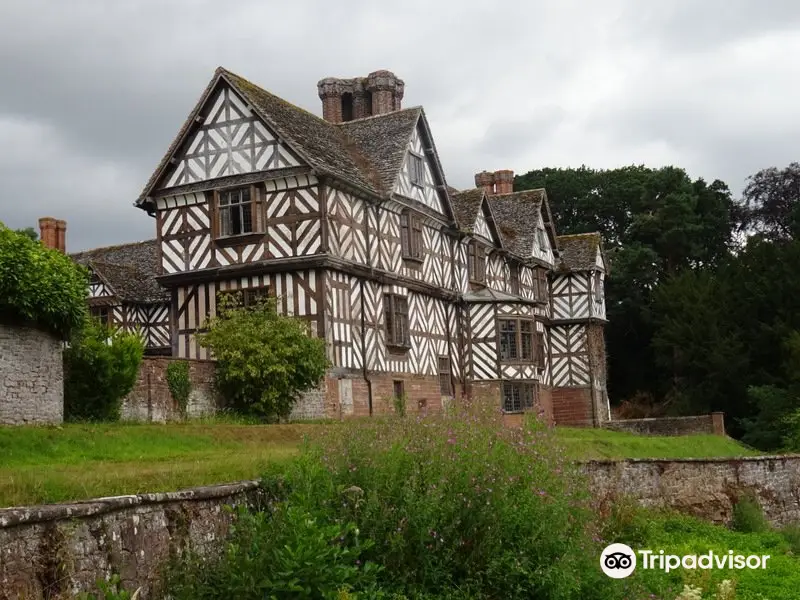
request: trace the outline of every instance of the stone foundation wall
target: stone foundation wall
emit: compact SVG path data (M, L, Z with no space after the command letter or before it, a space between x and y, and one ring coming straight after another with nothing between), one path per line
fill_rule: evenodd
M594 461L582 463L579 468L587 475L592 496L603 506L617 502L623 497L628 497L647 507L672 508L717 523L730 523L734 505L740 497L751 494L757 499L769 521L777 526L800 521L800 455L773 457L751 457L736 459L713 459Z
M204 553L221 548L232 518L231 514L223 509L224 505L254 504L262 500L257 482L242 482L237 484L205 487L179 492L106 498L77 503L0 510L0 600L60 600L74 597L83 592L96 592L96 581L118 573L126 589L132 591L141 585L140 600L157 598L157 579L160 569L172 555L190 547Z
M713 413L708 415L680 417L647 418L609 421L602 424L604 428L616 431L621 431L645 435L678 436L696 434L710 434L725 435L724 420L724 413Z
M182 359L166 357L144 357L140 366L137 381L133 389L125 398L122 405L122 419L149 422L163 422L182 419L182 415L168 388L166 376L167 368L170 363L183 360L189 363L192 390L187 407L187 416L192 417L214 414L221 404L213 389L215 364L212 360Z
M0 324L0 424L49 424L62 422L64 406L63 395L63 374L62 343L57 337L35 328Z

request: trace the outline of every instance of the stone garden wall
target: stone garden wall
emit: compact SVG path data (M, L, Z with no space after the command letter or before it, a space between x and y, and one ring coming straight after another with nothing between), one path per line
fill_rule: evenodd
M36 328L11 325L0 324L0 424L44 424L61 423L63 419L63 378L62 343L57 337Z

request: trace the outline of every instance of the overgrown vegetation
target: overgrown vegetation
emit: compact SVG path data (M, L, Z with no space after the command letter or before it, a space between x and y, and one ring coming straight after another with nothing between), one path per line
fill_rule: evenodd
M75 421L81 420L94 421L115 421L119 419L122 400L132 389L136 381L145 346L137 335L112 328L96 319L86 316L81 327L74 332L68 347L64 351L64 401L65 419Z
M0 223L0 319L15 323L28 323L36 325L65 339L82 324L86 311L86 300L88 288L88 273L66 256L55 250L47 249L26 233L12 231Z
M228 416L162 424L112 423L67 423L60 427L0 427L0 506L39 504L122 494L176 490L184 487L258 478L268 462L286 460L298 452L303 438L319 429L340 427L340 423L277 425L255 425L248 419ZM646 457L741 456L752 453L731 440L720 436L656 437L644 438L625 433L578 429L555 428L553 434L569 459Z
M800 164L793 163L784 168L767 168L750 177L741 198L735 200L725 182L693 180L681 168L669 167L658 169L635 166L609 170L580 169L546 169L531 171L515 179L515 189L545 187L560 234L600 231L611 267L606 293L608 319L606 337L609 359L609 394L612 402L645 406L651 416L726 412L726 428L738 438L763 450L800 450L800 386L797 381L798 365L792 346L800 334L800 315L796 300L800 295L800 238Z
M277 313L275 299L269 299L247 307L240 306L234 298L225 298L218 307L218 315L208 322L208 332L200 336L201 344L210 349L217 361L217 386L231 408L243 415L255 416L269 422L287 418L300 393L316 386L322 378L328 365L324 339L311 337L307 322Z
M531 420L524 429L503 428L498 415L474 414L441 415L423 420L399 418L326 427L305 446L299 459L267 473L264 486L277 498L270 515L240 518L234 537L217 563L188 558L173 569L167 585L174 600L225 598L260 599L265 597L296 598L558 598L611 599L609 580L596 568L596 545L591 536L592 515L587 497L549 431Z
M190 376L190 369L188 361L174 361L169 363L166 370L166 379L170 393L172 397L178 406L181 413L184 418L186 417L188 404L192 389L192 384Z

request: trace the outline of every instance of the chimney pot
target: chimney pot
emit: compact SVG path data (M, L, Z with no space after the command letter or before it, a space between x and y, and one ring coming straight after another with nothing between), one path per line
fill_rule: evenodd
M65 220L56 220L56 236L57 248L61 253L66 253L66 234L67 224Z
M58 243L56 223L56 219L49 217L44 217L39 219L40 237L40 241L46 248L57 249Z
M496 186L496 194L508 194L513 193L513 188L514 174L513 170L499 170L494 173Z
M494 195L495 174L487 171L483 171L474 175L476 187L483 188L487 195Z

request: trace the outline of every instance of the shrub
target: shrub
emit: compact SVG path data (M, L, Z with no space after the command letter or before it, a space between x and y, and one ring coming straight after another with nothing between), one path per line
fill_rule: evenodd
M743 533L759 533L768 531L770 527L758 502L753 496L745 495L738 499L733 508L731 527L733 530Z
M73 330L80 326L86 313L86 299L88 291L88 272L59 251L46 248L25 234L12 231L0 223L0 314L6 320L14 322L26 322L34 324L65 339L69 337Z
M371 542L362 540L356 527L352 522L324 522L300 506L278 506L272 514L266 512L252 513L240 508L232 528L231 536L223 553L212 566L197 555L190 554L168 570L166 586L173 600L222 599L259 600L263 598L308 599L336 599L359 585L361 589L373 587L378 570L374 564L360 565L361 556L371 547Z
M187 410L188 402L192 389L192 385L190 375L189 363L185 361L170 362L166 370L166 380L171 395L179 407L181 413L185 418Z
M299 394L317 385L328 367L323 339L310 337L305 321L278 314L274 299L245 308L221 302L219 315L208 322L208 332L200 336L200 343L211 350L217 361L217 387L232 408L241 414L256 416L270 421L287 417Z
M282 471L265 476L267 487L284 490L285 505L299 507L326 523L353 523L372 546L363 550L363 561L381 566L379 578L382 590L410 597L444 598L447 591L461 598L607 599L614 596L596 563L601 550L591 538L592 522L587 496L547 429L530 418L522 429L503 428L500 414L455 410L451 414L422 419L387 419L329 427L308 443L301 458Z
M65 419L72 420L113 421L119 419L122 400L132 389L136 381L144 349L143 343L136 335L113 329L90 317L86 317L82 327L73 336L68 347L64 352L64 385Z

